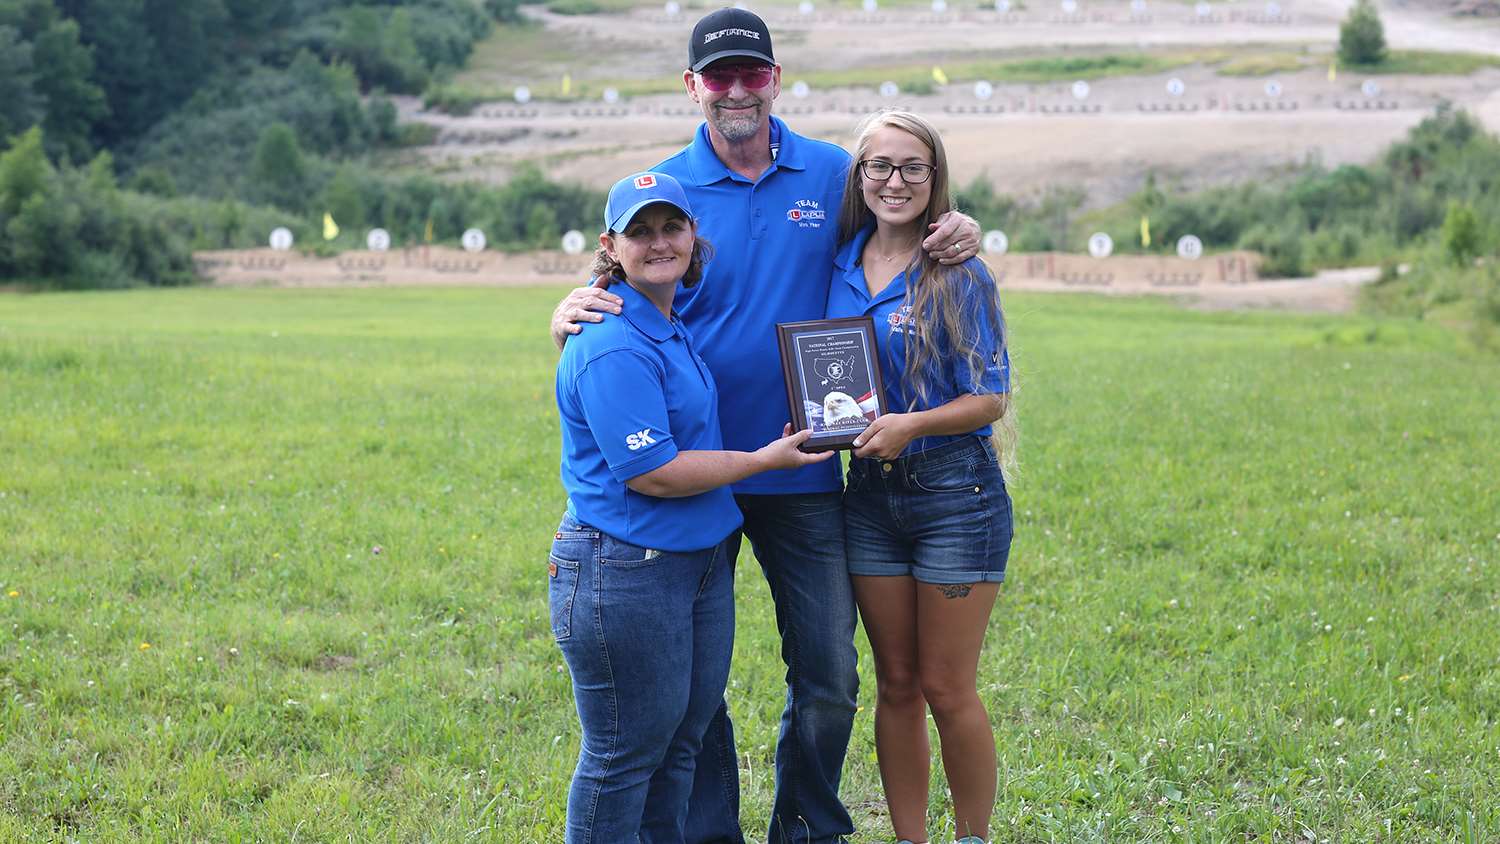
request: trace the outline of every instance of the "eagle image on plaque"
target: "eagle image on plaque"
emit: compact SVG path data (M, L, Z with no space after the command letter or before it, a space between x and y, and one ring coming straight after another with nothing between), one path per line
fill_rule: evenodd
M886 411L876 349L874 322L869 316L777 324L778 339L792 422L797 430L810 429L813 433L802 449L809 452L852 448L851 443L873 420Z

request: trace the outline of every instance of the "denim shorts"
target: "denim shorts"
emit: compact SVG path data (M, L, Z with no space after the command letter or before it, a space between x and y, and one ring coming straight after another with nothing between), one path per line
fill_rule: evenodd
M851 458L844 497L846 544L850 574L864 576L910 576L920 582L934 584L1001 582L1004 578L1013 532L1012 504L991 443L987 438L967 437L931 449L892 460Z

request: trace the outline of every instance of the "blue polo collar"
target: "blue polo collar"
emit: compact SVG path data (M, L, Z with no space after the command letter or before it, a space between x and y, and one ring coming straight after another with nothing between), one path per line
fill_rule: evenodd
M675 320L668 320L646 296L623 280L617 277L609 289L623 299L622 316L641 332L658 343L667 341L680 333Z
M861 300L873 304L904 297L907 285L907 274L904 270L896 275L888 285L875 296L871 298L861 263L862 250L875 231L875 221L868 218L865 224L848 243L841 247L835 258L835 264L841 271L840 275L842 282L852 288Z
M854 269L859 266L863 248L873 234L875 227L873 221L867 218L871 216L866 212L866 219L864 224L851 240L841 246L834 259L836 266L846 271Z
M728 179L744 180L727 168L714 151L705 120L700 126L688 148L687 160L694 185L704 186ZM769 117L771 142L775 151L772 164L767 174L777 169L805 170L802 139L791 131L781 119L773 115Z

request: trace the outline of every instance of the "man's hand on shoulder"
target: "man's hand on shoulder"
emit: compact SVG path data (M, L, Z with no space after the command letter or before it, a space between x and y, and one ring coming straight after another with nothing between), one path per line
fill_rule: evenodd
M930 226L931 232L922 244L922 248L939 263L950 266L958 265L977 255L980 242L980 227L974 219L958 211L949 211Z
M568 336L579 333L582 329L582 323L590 322L595 323L602 321L604 313L618 314L622 312L623 299L607 290L611 280L608 276L594 278L588 286L574 289L562 300L554 311L551 322L551 333L554 343L559 350L563 348Z

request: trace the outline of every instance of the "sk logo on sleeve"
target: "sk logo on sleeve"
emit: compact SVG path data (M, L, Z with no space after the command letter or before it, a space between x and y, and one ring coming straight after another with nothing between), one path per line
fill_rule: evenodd
M654 445L657 441L652 437L650 428L646 428L639 432L627 435L626 440L626 444L629 450L634 451L649 445Z

